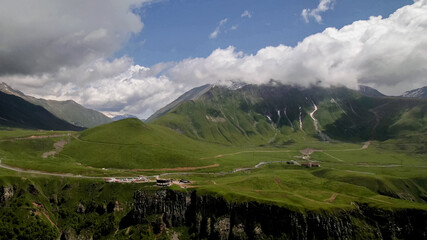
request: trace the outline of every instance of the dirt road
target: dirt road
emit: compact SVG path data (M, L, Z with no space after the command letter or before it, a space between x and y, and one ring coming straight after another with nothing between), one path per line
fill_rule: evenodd
M88 176L76 175L69 173L54 173L42 171L26 169L23 169L6 165L1 163L1 159L0 162L0 168L2 168L17 172L35 174L44 175L62 177L68 177L81 178L98 179L105 178L103 177L96 177Z
M170 168L152 169L133 169L130 171L190 171L194 170L210 168L217 167L220 165L216 163L217 164L207 165L209 166L191 167L184 167Z
M35 136L23 137L9 138L5 139L1 139L0 142L8 141L23 140L37 139L52 138L56 138L60 137L71 136L71 134L56 134L52 135L45 135Z
M202 160L212 159L221 158L227 156L232 156L245 153L273 153L290 152L295 152L298 150L284 150L280 151L241 151L233 153L222 154L210 157L199 158Z

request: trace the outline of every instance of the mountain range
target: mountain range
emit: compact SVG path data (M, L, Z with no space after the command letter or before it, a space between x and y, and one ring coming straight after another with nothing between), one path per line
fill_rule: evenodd
M3 92L0 92L0 126L5 127L22 128L52 130L71 130L76 131L83 130L84 128L73 125L55 116L44 108L40 106L31 103L21 98L14 95L7 94Z
M297 138L303 138L308 135L327 141L334 139L339 140L384 140L405 135L409 132L425 132L427 128L427 118L425 114L427 107L427 100L419 98L387 97L374 89L364 88L360 92L342 87L325 88L315 87L303 88L275 83L264 85L246 85L235 90L219 86L205 86L193 89L149 118L148 122L165 126L195 139L225 144L284 145L289 144Z
M77 133L48 135L38 138L31 137L41 134L37 131L2 131L0 146L2 173L0 188L0 215L5 216L0 223L0 232L9 239L19 238L27 228L29 236L37 231L44 240L50 231L49 239L135 239L148 238L176 239L166 233L172 232L181 239L353 239L423 239L427 231L425 227L427 194L426 187L425 154L427 150L427 99L420 98L384 96L374 89L363 88L359 91L341 87L326 88L314 86L304 88L272 82L264 85L239 84L231 87L207 85L191 90L157 112L146 123L134 118L120 120L87 129ZM83 130L59 118L43 108L13 94L0 92L0 126L19 128L62 130ZM155 186L155 182L174 182L172 187ZM308 168L302 166L313 163L318 167ZM23 137L18 141L10 135Z
M64 101L59 101L42 99L28 96L21 92L12 88L4 83L0 83L0 92L18 97L27 102L42 107L52 114L58 118L63 120L73 125L77 126L81 128L89 128L97 126L103 124L111 122L112 120L103 114L94 110L88 109L84 107L72 100Z
M207 84L190 90L149 117L146 122L165 126L195 139L230 144L253 144L257 145L270 144L282 145L290 142L297 136L301 137L308 134L326 141L333 139L342 139L365 140L374 139L383 140L400 135L406 131L425 130L425 118L427 87L411 90L398 97L386 96L374 88L361 85L357 91L341 87L323 88L314 86L307 88L285 85L275 82L264 85L240 84L236 87L224 87ZM2 125L29 128L52 129L47 126L29 123L32 118L36 123L39 119L31 116L29 109L37 109L26 103L42 107L55 117L68 123L56 129L72 130L93 127L121 119L136 117L132 115L118 116L112 119L99 112L86 108L71 100L63 101L47 100L29 96L0 82L0 90L3 98L9 100L2 103ZM28 110L23 110L28 116L16 115L18 102ZM52 119L50 115L42 117ZM10 96L19 97L21 101ZM15 107L8 106L13 103Z

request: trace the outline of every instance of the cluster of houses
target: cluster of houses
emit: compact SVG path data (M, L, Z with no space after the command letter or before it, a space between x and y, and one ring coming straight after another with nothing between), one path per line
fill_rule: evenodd
M109 178L104 178L105 181L109 183L138 183L149 182L149 179L147 177L143 176L138 176L140 177L128 178L117 178L113 177Z
M105 181L109 183L140 183L151 182L153 181L144 176L138 176L140 177L126 178L118 178L114 177L104 178ZM156 179L156 185L161 187L170 186L175 183L179 185L184 184L190 184L191 182L187 180L183 179L176 181L172 179Z
M308 168L315 167L320 167L320 164L319 163L315 163L310 161L306 162L301 163L301 166L304 167Z
M297 156L297 157L307 161L301 163L301 166L304 167L309 168L316 167L320 167L320 163L316 162L314 162L310 161L310 155L316 151L318 150L316 150L311 148L307 148L305 149L300 151L302 155L303 156Z
M286 161L287 164L292 165L302 165L300 166L308 168L315 167L320 167L320 163L310 161L302 162L301 164L294 160L289 160L291 161Z

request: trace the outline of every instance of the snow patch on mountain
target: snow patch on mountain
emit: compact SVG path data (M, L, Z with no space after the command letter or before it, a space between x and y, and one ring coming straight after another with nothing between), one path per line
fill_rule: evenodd
M408 91L403 94L402 97L417 98L427 98L427 86L424 87Z

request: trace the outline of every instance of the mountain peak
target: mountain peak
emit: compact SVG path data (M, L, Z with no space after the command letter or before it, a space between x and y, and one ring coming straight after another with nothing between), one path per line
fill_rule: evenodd
M4 82L1 82L0 85L0 91L7 94L14 95L20 97L24 97L25 95L25 94L19 91L12 88Z
M381 97L386 96L377 90L371 87L364 85L359 85L359 93L361 93L363 95L373 97Z
M212 88L214 85L207 84L202 86L194 88L189 91L185 93L169 104L162 108L157 111L145 121L150 122L156 119L165 114L177 106L181 103L186 101L196 99L201 96Z
M427 98L427 86L424 86L424 87L408 91L405 92L402 96L402 97L417 98Z

